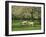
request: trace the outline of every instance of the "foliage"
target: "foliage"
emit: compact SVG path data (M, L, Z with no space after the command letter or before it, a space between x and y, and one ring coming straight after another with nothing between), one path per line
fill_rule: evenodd
M31 7L19 6L12 6L12 15L14 15L13 18L15 15L16 20L17 18L20 19L30 19L34 18L35 19L39 19L41 16L41 8L39 7Z

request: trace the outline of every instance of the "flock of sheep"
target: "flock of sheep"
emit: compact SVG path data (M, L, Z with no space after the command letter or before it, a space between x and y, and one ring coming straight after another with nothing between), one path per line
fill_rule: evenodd
M31 26L29 25L33 26L34 22L26 21L21 22L21 23L24 27L24 25Z

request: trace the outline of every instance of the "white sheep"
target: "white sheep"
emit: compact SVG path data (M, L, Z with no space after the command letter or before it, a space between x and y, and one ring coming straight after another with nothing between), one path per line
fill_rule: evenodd
M33 26L34 22L28 22L28 24Z
M32 25L33 27L34 22L24 21L23 20L22 25L30 25L28 26Z
M26 25L27 21L23 21L22 24L22 25Z

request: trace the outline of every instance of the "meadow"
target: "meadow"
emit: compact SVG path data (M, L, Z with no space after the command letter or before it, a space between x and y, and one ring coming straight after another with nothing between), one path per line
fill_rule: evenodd
M12 31L16 31L25 30L40 30L41 29L41 25L37 22L35 20L33 26L29 25L23 25L21 24L22 20L14 20L12 26Z

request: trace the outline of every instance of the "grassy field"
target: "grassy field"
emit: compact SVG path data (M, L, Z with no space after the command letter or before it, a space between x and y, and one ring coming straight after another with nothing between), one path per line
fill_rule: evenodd
M39 21L34 21L34 22L33 26L29 25L23 25L21 24L22 20L13 20L12 25L12 31L18 31L29 30L40 30L41 28L41 27L40 23L36 23Z

